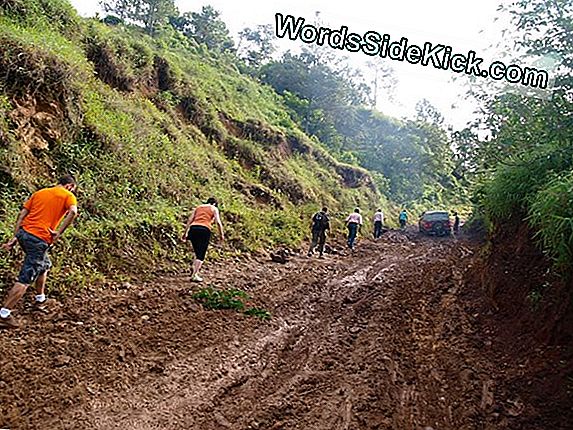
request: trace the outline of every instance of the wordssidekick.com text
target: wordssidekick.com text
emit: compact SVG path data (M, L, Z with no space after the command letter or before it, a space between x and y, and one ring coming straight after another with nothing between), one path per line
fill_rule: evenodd
M345 50L349 52L361 52L367 55L426 66L431 65L436 68L485 78L489 77L498 81L503 80L512 84L520 84L534 88L545 89L549 86L549 75L546 71L528 67L522 67L515 64L507 65L500 61L494 61L485 68L483 64L484 60L478 57L475 51L471 50L466 54L454 53L451 46L426 42L421 46L409 43L407 38L403 37L398 41L392 41L389 34L381 34L376 31L368 31L363 34L349 32L348 26L341 26L338 30L306 24L304 18L276 13L275 17L276 25L276 36L280 38L287 36L292 40L299 40L308 44L327 45L334 49Z

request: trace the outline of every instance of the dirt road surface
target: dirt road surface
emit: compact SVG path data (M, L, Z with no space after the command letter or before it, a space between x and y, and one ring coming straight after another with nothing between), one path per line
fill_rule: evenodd
M198 287L189 283L188 276L166 277L141 285L121 284L104 291L89 290L60 303L51 315L35 315L23 308L18 312L26 327L0 333L0 429L111 429L134 430L296 429L315 430L392 429L416 430L565 429L571 421L571 407L536 389L537 382L552 368L556 351L542 345L524 357L515 357L488 322L488 315L476 292L481 287L470 282L467 275L475 263L479 245L466 239L425 238L413 233L389 232L377 242L362 239L353 255L330 255L323 259L294 256L284 265L261 259L207 262L204 281L220 288L239 288L248 292L254 304L270 311L273 319L265 321L233 311L207 311L190 296Z

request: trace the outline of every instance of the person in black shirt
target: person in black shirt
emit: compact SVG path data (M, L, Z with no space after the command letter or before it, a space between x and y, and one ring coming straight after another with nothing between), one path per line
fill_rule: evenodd
M455 218L454 219L454 223L453 228L454 234L458 234L459 231L460 219L457 212L454 212L453 214Z
M312 224L311 229L312 237L310 246L307 255L310 257L313 253L317 245L318 245L319 256L322 257L324 250L326 238L326 233L330 228L328 214L327 216L328 209L324 206L322 210L314 214L312 218Z

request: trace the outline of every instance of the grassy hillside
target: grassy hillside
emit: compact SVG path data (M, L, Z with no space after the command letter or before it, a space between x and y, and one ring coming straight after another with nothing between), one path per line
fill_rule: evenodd
M73 172L79 179L78 194L81 216L56 251L54 274L61 285L84 284L109 274L114 276L163 268L169 263L180 263L189 258L188 250L176 242L190 208L213 194L220 199L228 237L227 247L214 252L237 252L282 244L296 247L308 232L308 215L323 203L344 213L356 204L372 208L381 200L366 170L339 163L303 134L289 116L278 94L240 74L230 61L215 57L173 31L150 38L134 28L110 27L95 20L82 20L65 0L10 0L0 3L0 236L8 239L21 203L34 190L53 183L59 174ZM4 288L14 275L14 256L0 255L0 271Z

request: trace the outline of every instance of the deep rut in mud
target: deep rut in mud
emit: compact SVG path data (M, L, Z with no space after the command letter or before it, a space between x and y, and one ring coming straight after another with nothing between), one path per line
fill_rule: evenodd
M482 331L475 303L468 302L467 291L478 287L467 283L465 274L474 265L476 246L467 240L426 238L390 232L377 243L364 240L353 255L329 256L323 260L294 257L286 265L257 261L209 263L205 278L217 285L244 289L274 317L268 322L229 311L205 311L191 299L191 286L184 277L159 279L153 285L125 286L115 291L93 292L63 304L58 314L47 317L24 315L28 326L20 332L1 333L2 425L12 428L87 429L416 429L552 429L563 428L558 414L540 419L534 397L512 390L508 381L520 375L526 377L523 369L495 349L493 333Z

